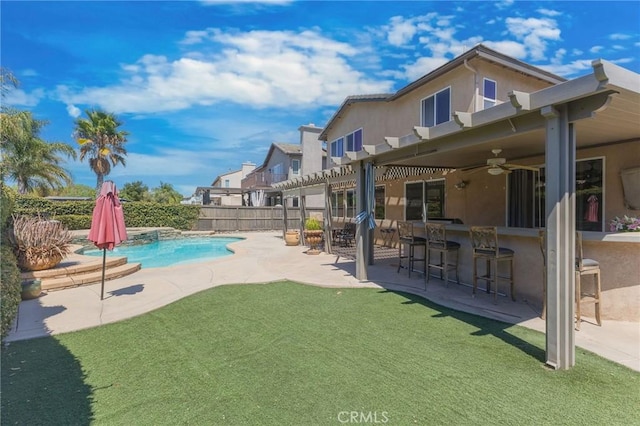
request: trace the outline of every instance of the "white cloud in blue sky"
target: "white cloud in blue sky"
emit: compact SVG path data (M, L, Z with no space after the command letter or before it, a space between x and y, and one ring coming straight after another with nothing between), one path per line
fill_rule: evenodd
M103 108L120 116L129 132L127 168L115 167L111 176L119 185L139 179L152 188L166 181L188 196L199 186L209 185L219 174L240 168L243 161L262 162L271 142L298 143L297 127L312 122L322 127L348 95L394 92L479 43L567 78L590 72L592 59L603 58L640 72L639 2L400 2L370 1L338 2L312 1L209 1L193 2L3 2L1 29L3 62L21 81L21 86L8 93L6 104L27 109L51 123L44 131L44 139L71 142L73 121L89 108ZM85 162L68 164L76 182L93 185L96 179Z

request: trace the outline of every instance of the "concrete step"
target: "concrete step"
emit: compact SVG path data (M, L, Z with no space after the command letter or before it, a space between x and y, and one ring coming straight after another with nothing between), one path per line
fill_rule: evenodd
M101 257L90 256L71 254L55 267L47 270L23 272L21 275L22 280L26 280L38 278L43 280L85 273L102 270L103 263ZM127 263L127 257L107 257L105 264L107 269L123 265Z
M42 290L56 290L101 282L102 278L102 261L100 260L98 269L92 269L88 271L80 272L65 276L50 277L46 278L42 278ZM108 266L105 271L105 281L125 276L133 273L141 269L141 263L126 263L125 257L125 263L114 266Z

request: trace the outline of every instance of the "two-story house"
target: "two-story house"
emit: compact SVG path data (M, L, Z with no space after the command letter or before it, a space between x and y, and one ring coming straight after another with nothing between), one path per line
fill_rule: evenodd
M321 142L318 137L322 130L312 124L299 126L300 140L299 144L279 143L272 143L262 165L258 167L244 178L241 185L244 192L248 194L252 205L259 205L274 206L286 202L288 207L299 207L299 196L293 196L282 199L280 191L273 188L274 184L296 178L306 174L322 171L325 166L326 158ZM323 207L323 198L320 196L307 198L307 207Z
M341 166L340 171L328 170L321 176L307 176L277 185L285 194L299 192L307 185L317 187L321 180L330 188L334 209L328 213L334 221L350 220L360 212L376 216L377 229L367 233L367 220L357 226L356 277L368 280L366 265L371 261L380 228L396 227L398 221L411 221L419 232L424 230L424 221L447 221L447 238L460 243L460 282L469 286L473 279L469 227L475 225L497 226L501 244L515 251L515 294L535 306L542 306L543 281L547 281L548 328L554 348L568 347L573 298L574 230L582 231L586 255L600 263L602 286L601 308L603 319L640 321L640 284L638 280L639 234L610 233L609 223L618 216L640 214L640 75L600 59L592 62L592 71L570 81L480 45L466 52L391 95L349 96L328 122L319 138L326 141L332 165ZM538 229L545 229L548 238L544 244L549 268L544 268ZM555 362L567 364L570 354L564 352Z
M215 178L210 187L197 187L195 195L202 200L202 205L227 206L239 206L246 205L247 201L243 195L241 187L242 180L256 168L256 164L249 162L242 163L241 169L231 171L221 174Z

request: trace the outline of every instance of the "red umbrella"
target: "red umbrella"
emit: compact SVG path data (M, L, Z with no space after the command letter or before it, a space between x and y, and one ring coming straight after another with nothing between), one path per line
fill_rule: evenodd
M116 185L111 181L105 181L102 186L100 194L96 200L96 204L93 211L91 228L88 236L88 240L94 242L95 246L103 250L103 264L102 277L101 300L103 299L106 261L106 249L113 250L114 247L127 239L127 236L122 207L118 195Z

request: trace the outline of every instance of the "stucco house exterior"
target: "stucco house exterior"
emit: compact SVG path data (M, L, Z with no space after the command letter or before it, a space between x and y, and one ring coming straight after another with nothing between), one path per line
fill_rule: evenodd
M239 170L229 171L220 175L215 178L210 187L197 187L195 196L202 198L202 205L227 206L243 206L243 194L241 188L241 181L257 167L253 162L244 162Z
M469 225L498 226L500 244L514 249L516 294L536 306L542 306L543 267L538 229L547 230L547 363L557 368L567 368L574 364L573 345L575 230L583 231L586 256L600 261L602 273L602 318L640 322L640 233L610 233L609 224L616 216L640 216L638 196L640 169L640 75L600 59L593 61L592 70L584 76L568 80L479 45L394 93L348 96L319 135L326 143L330 163L324 172L277 184L285 196L323 194L332 210L325 215L326 237L331 251L330 229L361 213L375 218L376 228L369 229L365 220L357 225L356 277L367 280L367 265L373 262L374 242L381 241L380 229L394 228L398 221L412 221L419 230L428 219L447 223L447 237L460 243L460 281L471 283L471 253Z
M273 206L284 203L280 191L274 189L273 185L285 181L299 177L303 175L321 171L325 168L326 158L321 142L318 137L323 130L311 124L299 126L300 138L299 144L281 143L272 143L262 165L258 167L242 179L241 187L243 191L249 195L249 199L256 199L254 193L260 193L258 200L262 199L262 205ZM324 197L311 197L307 201L309 207L323 207ZM289 207L299 207L299 197L292 197L284 200Z

